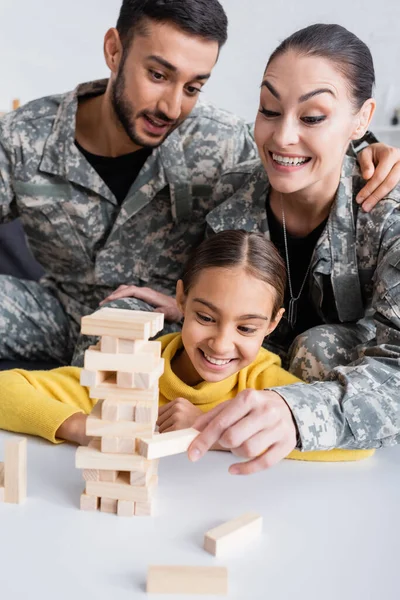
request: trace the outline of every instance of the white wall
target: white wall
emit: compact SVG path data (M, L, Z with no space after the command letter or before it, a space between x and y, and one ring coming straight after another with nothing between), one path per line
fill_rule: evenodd
M374 124L378 126L389 124L395 106L400 106L400 0L394 0L269 0L221 0L230 20L229 39L211 80L206 87L206 95L217 104L253 120L257 107L259 83L268 55L283 38L296 30L313 22L337 22L347 27L368 43L374 56L377 80L376 94L378 106ZM45 95L71 89L79 82L107 76L102 55L103 36L108 27L115 25L121 0L0 0L0 62L2 66L0 92L0 109L10 109L12 98L17 97L23 102Z

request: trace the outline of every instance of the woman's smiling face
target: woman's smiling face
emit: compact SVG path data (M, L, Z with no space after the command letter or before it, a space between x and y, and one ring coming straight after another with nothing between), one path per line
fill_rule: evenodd
M351 94L349 82L334 63L328 59L315 56L307 56L290 50L273 59L265 71L261 88L260 106L255 125L255 137L259 153L272 187L279 192L287 194L314 188L323 190L330 187L332 182L338 181L344 156L351 140L361 138L367 129L375 105L372 99L367 101L359 111L355 107Z

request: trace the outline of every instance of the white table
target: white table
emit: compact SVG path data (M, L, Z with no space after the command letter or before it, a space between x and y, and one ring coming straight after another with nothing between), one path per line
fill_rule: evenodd
M75 447L66 445L56 446L28 437L28 498L24 505L0 504L0 598L6 600L38 599L51 600L128 600L159 596L146 596L145 589L147 566L154 564L227 565L229 573L229 598L243 600L376 600L398 600L400 596L400 447L381 450L372 458L359 463L337 464L319 464L285 461L269 471L247 477L230 476L226 470L233 457L224 453L211 452L197 464L190 464L185 454L160 460L157 515L153 517L123 518L108 514L80 512L78 505L83 486L82 473L74 468ZM264 536L240 551L219 560L204 552L202 546L204 532L220 523L247 511L257 511L264 516ZM4 455L4 440L11 435L0 431L0 461ZM201 597L181 595L182 600Z

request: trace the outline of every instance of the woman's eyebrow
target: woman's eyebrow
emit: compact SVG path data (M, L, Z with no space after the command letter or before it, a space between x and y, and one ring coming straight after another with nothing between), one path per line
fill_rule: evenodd
M313 97L320 94L327 93L331 94L334 97L336 97L334 93L331 89L327 88L319 88L301 96L298 100L299 103L304 102Z
M317 95L324 93L328 93L335 97L334 91L328 88L319 88L303 95L298 99L299 104L300 103L304 102ZM269 81L263 79L262 86L266 87L271 93L275 97L280 101L281 97L277 90L273 86Z

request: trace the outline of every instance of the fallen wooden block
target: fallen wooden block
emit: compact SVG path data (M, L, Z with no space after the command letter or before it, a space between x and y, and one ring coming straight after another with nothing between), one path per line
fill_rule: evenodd
M102 453L100 450L100 442L96 442L89 447L82 446L77 449L75 459L75 466L79 469L89 469L125 471L137 471L146 472L151 465L151 461L138 454L122 454Z
M125 500L135 502L148 502L152 497L157 486L158 479L157 475L153 475L148 486L130 486L129 473L123 472L119 474L115 483L101 482L96 482L90 481L86 482L86 493L89 495L103 497L116 500Z
M187 451L188 448L193 440L199 435L199 431L193 428L190 428L181 430L164 433L153 437L139 437L138 440L139 443L138 448L139 454L140 454L148 459L153 459L181 453Z
M205 534L204 541L204 549L215 556L219 556L229 551L242 548L242 546L258 537L262 531L262 517L256 513L248 512L217 527L212 529Z
M26 499L27 487L27 442L26 438L15 438L17 439L6 440L5 445L4 476L4 494L5 502L12 503L21 503Z
M154 566L149 566L147 578L147 585L146 589L147 593L176 594L205 594L226 595L228 592L228 575L226 567L184 566Z

